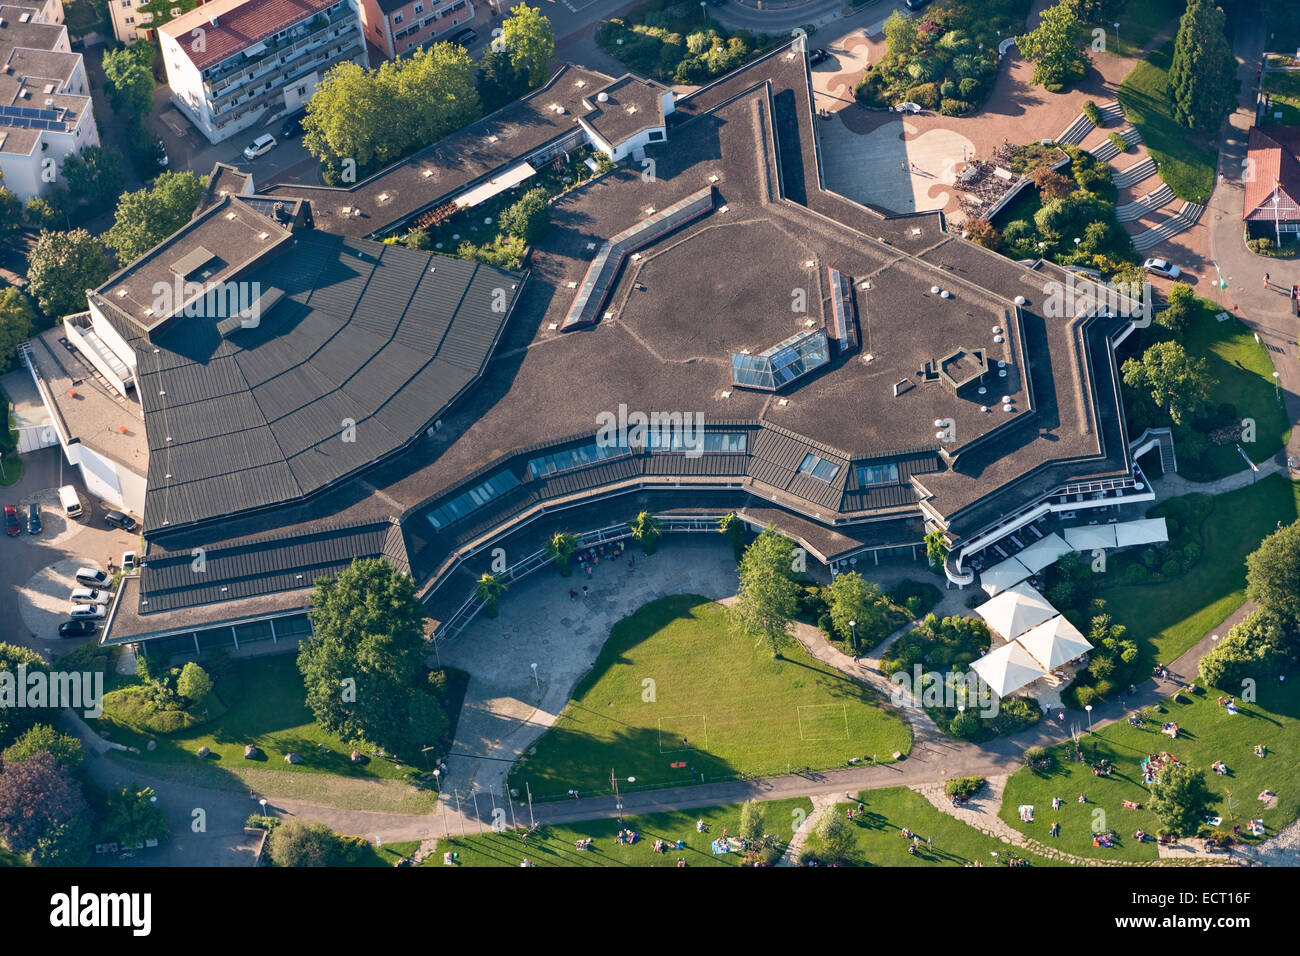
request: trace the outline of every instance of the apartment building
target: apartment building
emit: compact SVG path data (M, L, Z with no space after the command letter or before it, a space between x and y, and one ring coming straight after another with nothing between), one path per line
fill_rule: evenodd
M114 36L120 42L130 45L141 39L151 39L153 32L172 20L187 13L202 4L203 0L107 0Z
M157 31L173 101L214 144L238 133L300 107L314 92L325 71L346 60L368 65L357 0L215 0L167 23Z
M59 0L39 5L0 5L0 172L4 186L24 200L49 191L58 180L58 169L65 156L99 142L83 57L72 51Z
M450 39L474 19L475 12L472 0L362 0L360 12L367 40L389 58L411 53L425 45Z

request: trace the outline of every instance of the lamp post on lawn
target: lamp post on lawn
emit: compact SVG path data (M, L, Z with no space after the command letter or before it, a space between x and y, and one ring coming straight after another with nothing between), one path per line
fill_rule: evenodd
M266 808L267 800L264 798L260 798L259 801L260 806L262 815L264 818L266 815Z
M1093 707L1090 703L1084 707L1088 715L1089 727L1089 733L1092 734L1092 729L1091 714Z
M851 634L855 658L857 655L858 651L856 643L856 633L855 631L856 623L855 619L850 621Z
M1121 55L1120 38L1119 32L1120 28L1120 23L1118 22L1112 23L1116 33L1116 55Z

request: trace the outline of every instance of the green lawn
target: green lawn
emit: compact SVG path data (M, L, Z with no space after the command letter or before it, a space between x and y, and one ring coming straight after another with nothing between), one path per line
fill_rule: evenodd
M1300 72L1287 72L1273 71L1263 74L1263 91L1272 95L1271 108L1263 117L1261 125L1300 125ZM1274 117L1274 112L1282 112L1283 116L1279 118Z
M1137 58L1167 23L1176 30L1176 19L1186 10L1186 0L1141 0L1143 2L1129 3L1119 18L1119 49L1116 51L1114 21L1090 25L1085 32L1086 42L1091 43L1093 27L1105 28L1107 41L1106 54Z
M1183 576L1162 584L1106 587L1096 595L1107 601L1114 621L1126 625L1141 652L1138 674L1146 674L1154 662L1169 663L1186 651L1245 602L1245 558L1279 522L1290 523L1300 518L1300 486L1274 474L1251 486L1214 497L1213 510L1203 525L1203 557Z
M732 804L707 808L627 817L624 826L641 834L635 845L619 844L615 838L620 826L615 819L601 819L568 825L542 827L524 843L521 835L510 832L473 834L441 840L425 865L445 866L442 855L447 852L459 854L454 866L487 867L519 867L525 857L536 866L622 866L626 867L677 866L677 859L685 859L688 866L740 866L741 857L739 853L712 854L711 843L727 829L732 836L739 831L741 804ZM804 797L764 802L766 830L784 842L812 810L811 801ZM686 846L663 854L654 853L653 844L658 837L673 845L680 839ZM590 850L576 850L575 841L587 837L594 841ZM708 833L697 832L696 823L702 818L708 827Z
M1161 177L1181 199L1204 204L1213 186L1217 153L1209 138L1196 136L1174 121L1172 114L1172 103L1168 90L1168 73L1172 59L1173 43L1172 39L1136 65L1120 87L1118 97L1131 123L1138 128L1149 153L1159 165Z
M638 788L687 784L695 780L715 781L744 773L785 774L788 766L843 767L849 759L877 756L882 762L910 749L910 728L872 690L809 656L799 644L787 649L782 660L730 631L724 607L695 595L679 595L654 601L616 624L589 674L580 682L558 721L511 773L510 786L523 792L527 783L534 798L563 797L571 787L585 794L608 791L611 769L621 778L635 777Z
M1206 359L1210 375L1217 382L1210 395L1210 404L1230 403L1237 409L1237 420L1252 419L1255 424L1255 441L1241 444L1254 462L1264 462L1287 444L1291 428L1284 405L1279 402L1274 377L1274 365L1269 353L1242 321L1234 316L1223 322L1215 321L1214 314L1223 310L1218 305L1207 301L1203 302L1181 340L1188 354ZM1195 464L1196 480L1210 480L1239 472L1246 466L1234 444L1212 446Z
M1027 860L1034 866L1057 866L1061 864L1012 846L936 809L926 798L905 787L863 791L859 795L867 810L860 816L854 804L840 803L830 811L843 815L854 807L855 845L843 863L854 866L915 867L960 866L977 862L989 867L1004 862L1012 855ZM922 840L915 855L906 852L910 841L900 834L905 826ZM804 848L805 855L817 856L821 842L814 832L807 838Z
M349 865L357 867L393 867L399 859L412 857L420 847L421 841L412 841L396 842L377 846L372 843L368 844L365 851L359 854L359 859ZM425 866L431 865L432 856L420 865Z
M297 773L324 773L366 779L406 780L409 770L385 759L372 759L366 764L353 764L349 758L352 747L318 727L305 704L302 679L297 669L295 655L287 654L232 661L229 673L220 677L215 691L229 709L218 719L168 736L144 734L114 719L111 694L106 698L105 713L100 722L111 740L140 748L140 761L211 767L236 772L245 767L273 769ZM243 747L251 742L265 753L265 761L245 761ZM292 750L304 758L301 764L291 765L282 758ZM213 752L205 761L198 758L196 750L205 745ZM150 739L157 741L156 750L146 750Z
M1093 739L1097 744L1097 758L1109 758L1117 769L1109 779L1093 776L1088 763L1071 762L1067 744L1052 749L1058 760L1055 770L1041 774L1023 768L1009 779L1000 816L1013 827L1044 843L1053 842L1047 831L1054 820L1061 824L1059 843L1063 850L1083 856L1144 861L1157 859L1155 842L1136 843L1131 836L1137 828L1154 835L1161 825L1148 806L1150 797L1142 779L1140 761L1149 753L1171 752L1180 762L1205 772L1207 784L1219 797L1211 812L1222 817L1221 828L1230 831L1234 822L1244 827L1251 817L1262 817L1270 836L1294 821L1300 802L1300 692L1295 681L1266 683L1258 689L1258 703L1242 703L1235 717L1217 705L1218 691L1190 698L1184 693L1182 703L1164 702L1167 713L1158 717L1179 723L1180 735L1176 741L1161 733L1159 724L1135 728L1122 721L1081 740L1085 757L1091 760ZM1093 821L1099 829L1113 828L1119 835L1115 848L1092 847ZM1257 796L1267 788L1278 796L1274 809L1265 809ZM1016 810L1024 803L1035 807L1033 823L1022 823ZM1217 775L1210 767L1218 759L1231 771L1225 776ZM1254 748L1263 743L1269 755L1262 759L1254 755ZM1058 796L1065 802L1059 810L1052 811L1051 799ZM1124 809L1123 801L1139 803L1141 810ZM1080 792L1087 794L1087 804L1078 803Z

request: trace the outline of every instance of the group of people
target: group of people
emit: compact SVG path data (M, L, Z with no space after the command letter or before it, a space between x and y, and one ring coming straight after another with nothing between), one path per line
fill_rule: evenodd
M590 850L593 842L592 838L582 838L574 842L575 849L580 850Z
M1227 775L1229 771L1226 765L1222 760L1217 760L1212 764L1212 768L1217 775Z
M1238 710L1234 695L1227 698L1220 696L1217 700L1219 706L1223 707L1231 714L1237 714Z
M628 829L620 829L617 834L617 841L621 844L630 845L636 843L639 838L639 832Z
M1103 758L1098 762L1091 765L1092 772L1095 776L1104 777L1109 777L1112 771L1112 765L1108 758Z
M1143 760L1141 765L1144 783L1149 785L1154 782L1160 771L1169 766L1175 766L1179 763L1176 757L1166 752L1162 752L1158 754L1148 754Z
M1162 725L1162 732L1168 735L1173 739L1177 739L1180 729L1179 725L1175 722L1167 722Z

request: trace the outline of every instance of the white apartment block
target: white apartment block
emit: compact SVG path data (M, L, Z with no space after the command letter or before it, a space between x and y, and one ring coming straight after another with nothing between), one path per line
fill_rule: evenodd
M239 132L299 108L312 95L326 71L340 62L354 61L367 66L366 47L356 0L214 0L158 28L158 36L173 100L213 144L225 140Z
M72 53L60 0L34 4L0 5L0 172L4 186L25 200L49 191L58 180L58 170L65 156L99 142L82 54Z

